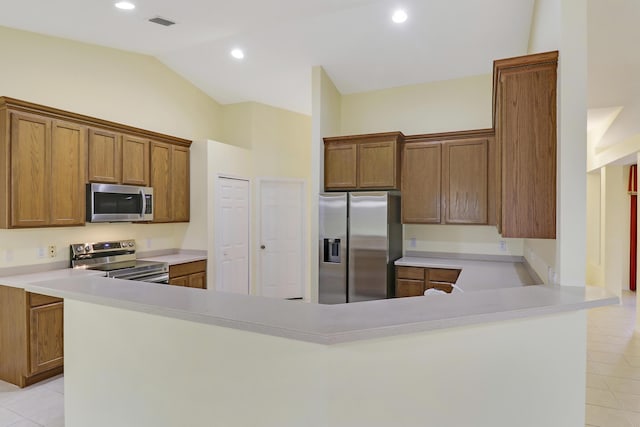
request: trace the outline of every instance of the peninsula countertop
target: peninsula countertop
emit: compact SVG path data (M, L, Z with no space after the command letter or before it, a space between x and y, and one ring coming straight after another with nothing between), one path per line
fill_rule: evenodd
M532 286L496 289L475 292L425 297L403 298L334 305L324 305L220 292L90 276L37 282L24 286L27 291L74 300L140 312L321 344L332 344L498 321L579 310L617 303L618 299L600 288Z

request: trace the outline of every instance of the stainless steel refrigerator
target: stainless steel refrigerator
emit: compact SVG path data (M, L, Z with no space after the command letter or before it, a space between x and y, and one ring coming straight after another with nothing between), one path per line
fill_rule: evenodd
M333 304L381 299L392 297L394 288L394 261L402 256L402 227L400 217L400 196L399 192L370 191L371 192L324 193L320 195L319 206L319 245L319 302L323 304Z

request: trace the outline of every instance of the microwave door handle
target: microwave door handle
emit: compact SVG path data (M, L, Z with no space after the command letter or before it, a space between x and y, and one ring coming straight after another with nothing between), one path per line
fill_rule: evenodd
M144 190L140 189L139 192L140 195L142 199L142 210L140 214L140 218L144 218L146 210L146 199L145 195Z

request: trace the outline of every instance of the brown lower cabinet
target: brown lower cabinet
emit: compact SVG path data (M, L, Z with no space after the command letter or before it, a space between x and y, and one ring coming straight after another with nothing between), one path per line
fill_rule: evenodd
M207 289L206 270L206 260L196 261L187 263L172 265L169 268L169 285L188 287L203 289Z
M24 387L63 372L63 299L30 293L22 289L9 287L0 285L0 380Z
M398 266L396 269L396 282L395 297L401 297L422 296L426 290L432 288L444 291L444 292L451 293L453 289L453 285L457 280L461 271L462 270L456 269L426 268L420 267L402 267Z

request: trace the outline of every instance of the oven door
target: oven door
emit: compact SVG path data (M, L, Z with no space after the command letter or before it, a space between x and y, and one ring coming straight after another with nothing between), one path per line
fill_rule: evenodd
M153 189L148 187L142 187L121 185L103 184L92 183L87 185L87 221L92 222L122 222L149 221L153 220Z

